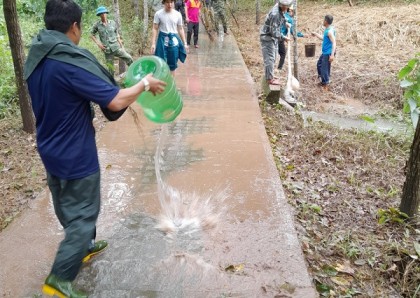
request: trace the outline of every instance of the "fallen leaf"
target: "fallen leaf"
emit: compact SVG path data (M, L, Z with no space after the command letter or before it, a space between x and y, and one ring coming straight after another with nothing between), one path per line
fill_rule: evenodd
M344 263L345 264L337 264L335 267L335 268L338 272L345 273L351 275L353 275L355 272L356 271L352 268L351 267L350 262L346 260Z
M351 282L347 279L343 277L331 277L331 280L336 284L342 286L350 286Z
M420 255L420 243L416 242L414 242L414 246L415 250L418 255L419 257Z
M354 261L354 264L360 266L362 266L366 264L367 263L366 260L362 259L357 259L359 260Z
M225 268L225 271L230 272L238 272L243 270L244 268L244 264L240 264L238 265L230 265Z

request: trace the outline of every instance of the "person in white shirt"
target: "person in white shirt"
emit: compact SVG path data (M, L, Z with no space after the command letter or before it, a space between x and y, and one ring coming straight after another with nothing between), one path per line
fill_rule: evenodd
M156 12L154 18L153 23L151 47L151 53L165 60L170 69L173 76L178 65L177 64L178 60L184 63L189 48L186 43L185 34L183 26L183 21L181 13L174 9L174 0L163 0L162 3L164 7Z

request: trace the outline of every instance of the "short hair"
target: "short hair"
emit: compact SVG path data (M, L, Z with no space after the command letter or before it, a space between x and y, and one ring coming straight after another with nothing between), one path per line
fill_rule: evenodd
M330 26L333 22L333 16L331 15L326 15L324 19L325 19L325 20Z
M175 2L175 0L168 0L170 1L166 0L162 0L162 4L165 4L167 2Z
M46 29L51 30L55 30L63 33L67 33L73 23L77 23L80 29L80 25L82 16L82 9L77 3L72 0L47 0L46 7L44 17L44 21Z

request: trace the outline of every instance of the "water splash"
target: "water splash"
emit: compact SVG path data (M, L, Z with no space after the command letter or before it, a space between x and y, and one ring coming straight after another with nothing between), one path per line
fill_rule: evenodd
M202 195L194 192L193 193L181 192L173 187L165 183L162 178L160 169L163 162L163 144L165 144L168 133L168 128L166 123L162 128L158 146L155 155L155 170L158 187L158 195L161 207L162 213L159 217L158 229L166 233L171 233L181 231L185 233L191 233L198 230L205 230L215 228L220 218L224 212L223 208L215 206L223 206L223 203L227 197L227 189L223 189Z

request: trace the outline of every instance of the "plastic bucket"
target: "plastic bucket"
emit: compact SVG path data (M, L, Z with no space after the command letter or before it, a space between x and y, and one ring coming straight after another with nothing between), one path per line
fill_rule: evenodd
M308 43L310 44L305 44L305 56L308 57L313 57L315 56L316 44L314 43Z
M167 63L162 59L156 56L144 56L132 63L129 68L125 80L125 86L130 87L139 82L145 76L150 73L156 78L166 82L167 84L164 91L160 94L154 95L148 91L142 92L137 99L137 103L141 104L145 116L150 120L157 123L164 123L173 121L181 112L183 105L182 99L171 74Z

